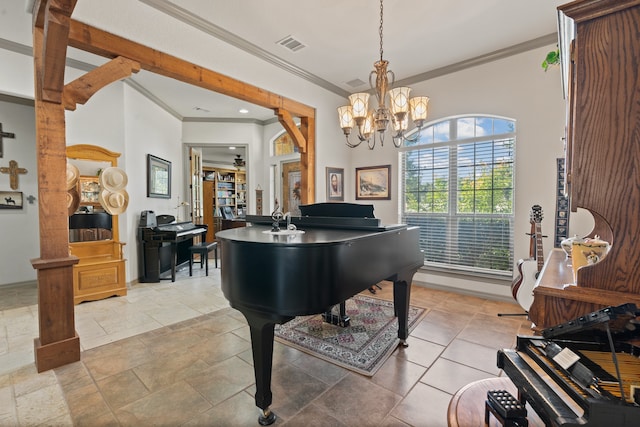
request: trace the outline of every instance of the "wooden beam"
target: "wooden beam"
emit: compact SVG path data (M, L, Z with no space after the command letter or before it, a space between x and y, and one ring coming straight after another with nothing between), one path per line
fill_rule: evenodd
M34 28L39 28L43 30L43 42L40 47L43 65L36 76L40 81L39 88L42 100L58 103L62 103L62 93L64 85L64 74L66 62L67 42L71 15L75 7L77 0L42 0L34 5Z
M63 103L66 110L76 110L76 104L80 104L84 105L88 100L92 96L98 91L109 84L127 77L131 76L132 73L137 73L140 69L140 63L122 57L118 57L89 72L64 86L63 97Z
M298 102L251 85L170 55L72 19L70 24L69 39L69 45L82 50L105 57L112 58L122 56L140 63L141 68L165 76L206 89L272 109L283 108L295 116L300 117L312 116L314 112L313 108Z
M294 121L291 114L287 110L281 109L276 109L276 113L279 121L293 140L298 147L300 152L303 153L307 151L307 142L305 138L300 131Z
M310 204L315 202L315 166L316 162L315 147L315 115L311 117L301 117L300 131L306 141L307 150L301 154L302 193L301 199L301 203L306 204Z
M65 112L61 103L50 97L50 93L42 88L45 81L42 76L48 74L47 68L63 64L62 68L54 72L61 72L63 78L66 49L61 49L59 42L55 37L60 36L66 44L65 34L54 34L52 39L43 26L34 25L33 34L36 140L40 236L40 258L30 260L33 268L37 270L39 335L34 341L35 368L40 372L80 360L80 341L75 331L75 316L73 298L73 266L79 259L69 254L69 242L66 181L66 141ZM58 3L43 0L37 4L39 11L33 11L40 17L46 17L46 11ZM54 90L61 98L63 86ZM46 42L52 49L45 48ZM34 17L34 22L38 21L39 17Z

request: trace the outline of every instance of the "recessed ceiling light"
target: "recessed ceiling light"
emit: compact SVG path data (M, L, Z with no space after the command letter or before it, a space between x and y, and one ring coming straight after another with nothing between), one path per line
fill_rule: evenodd
M249 110L245 108L241 108L240 110L239 108L239 113L244 114L248 114L249 112Z
M230 146L229 148L230 150L234 150L237 148L234 146Z

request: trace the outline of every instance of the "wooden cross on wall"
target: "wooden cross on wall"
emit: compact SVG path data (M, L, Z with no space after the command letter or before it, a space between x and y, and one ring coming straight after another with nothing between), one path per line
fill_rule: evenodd
M17 161L11 160L9 163L9 167L0 167L0 173L10 174L10 185L11 189L16 190L18 189L18 174L26 174L27 170L24 168L19 168Z
M2 127L2 123L0 123L0 158L4 157L3 156L3 138L15 138L15 133L3 132Z

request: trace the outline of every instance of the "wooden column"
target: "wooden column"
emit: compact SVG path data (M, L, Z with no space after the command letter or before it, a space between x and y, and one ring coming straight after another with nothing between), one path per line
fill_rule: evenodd
M30 260L37 271L38 294L39 337L34 340L35 361L38 372L40 372L80 360L80 342L75 330L73 295L73 266L79 260L69 254L67 205L66 198L66 166L65 111L62 103L63 79L66 50L65 26L68 33L68 19L76 2L53 2L40 1L34 8L34 61L36 130L40 237L40 258Z

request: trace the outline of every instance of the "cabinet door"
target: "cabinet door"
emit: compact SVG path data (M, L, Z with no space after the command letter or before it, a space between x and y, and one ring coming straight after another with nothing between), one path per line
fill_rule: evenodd
M203 199L202 178L203 174L202 167L202 154L201 150L192 147L190 150L190 160L191 192L191 221L196 224L200 224L203 223Z
M206 241L210 242L214 240L215 232L214 209L214 181L203 181L203 223L208 226Z

